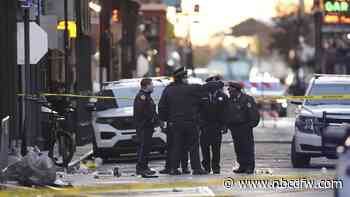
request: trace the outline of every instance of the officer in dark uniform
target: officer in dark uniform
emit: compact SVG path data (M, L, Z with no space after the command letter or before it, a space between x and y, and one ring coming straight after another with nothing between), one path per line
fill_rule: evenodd
M250 174L254 173L255 165L255 152L254 143L253 128L257 126L260 120L259 112L254 98L246 94L241 91L242 87L238 82L229 82L229 90L230 96L227 109L225 113L227 118L226 123L231 131L232 139L233 137L235 151L237 156L237 160L240 166L238 169L234 170L235 173L245 173Z
M201 119L201 132L200 141L203 159L202 164L205 169L209 174L212 170L214 174L220 174L220 158L221 150L222 132L227 132L225 124L225 114L224 114L228 99L228 97L223 91L223 86L224 86L223 82L221 87L209 89L205 97L202 97L201 102L200 121ZM219 81L222 79L221 76L213 76L206 80L207 84L215 81ZM211 157L211 152L212 154L212 160Z
M151 79L146 78L141 80L141 89L135 98L134 103L134 118L136 126L137 137L139 145L138 148L138 158L136 168L136 173L140 175L147 176L151 176L157 172L151 170L148 166L148 158L152 145L152 136L154 132L154 127L157 122L156 106L150 94L153 92L154 87Z
M159 104L159 116L162 121L166 121L169 127L169 132L171 132L172 138L172 146L170 154L170 175L178 175L182 173L178 169L180 161L184 154L190 153L190 157L192 172L195 175L208 174L201 166L199 152L199 130L197 126L200 99L203 94L202 86L198 85L189 85L187 82L187 72L183 66L182 68L176 70L173 75L175 81L165 88L161 97Z
M159 171L160 174L169 174L170 172L170 154L172 150L173 144L173 134L172 132L168 132L171 130L169 126L166 127L168 128L164 128L165 132L167 136L167 156L165 165L164 169ZM189 170L188 165L189 155L183 147L183 151L180 163L181 163L181 170L182 174L189 174L191 173Z

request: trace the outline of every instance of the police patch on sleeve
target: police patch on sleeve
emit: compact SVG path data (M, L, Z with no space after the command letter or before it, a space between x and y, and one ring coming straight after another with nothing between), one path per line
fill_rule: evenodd
M248 109L249 108L253 107L252 106L252 105L249 101L247 104Z
M147 98L143 95L140 96L141 100L145 100Z

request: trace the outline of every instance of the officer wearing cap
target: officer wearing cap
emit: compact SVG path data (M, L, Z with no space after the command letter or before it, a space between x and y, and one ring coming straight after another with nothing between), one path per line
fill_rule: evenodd
M202 86L198 85L189 85L187 82L187 73L186 68L182 67L173 72L174 82L167 86L163 92L159 104L159 116L162 121L166 121L172 136L172 146L170 154L170 175L178 175L182 173L178 169L181 158L185 154L190 153L190 157L192 172L195 175L208 174L201 166L199 152L199 131L197 126L199 107L199 102L202 95ZM182 151L184 147L185 151Z
M220 174L220 158L221 150L222 132L226 133L227 131L225 124L225 116L224 111L227 105L228 97L223 91L224 84L218 87L209 88L206 95L201 98L200 118L201 122L201 132L200 141L203 159L202 164L205 169L209 174L212 170L214 174ZM213 82L222 80L221 76L212 76L206 80L206 84ZM212 159L210 158L212 153Z
M240 83L236 82L229 82L229 91L230 97L228 101L228 105L225 112L226 116L226 120L225 121L231 131L231 134L234 142L234 146L237 158L237 161L240 165L238 169L234 170L235 173L245 173L250 174L254 173L255 165L255 152L254 143L253 128L257 126L260 120L259 112L254 98L242 92L242 87Z
M134 99L134 118L136 125L136 130L138 142L139 143L138 150L138 156L136 168L136 174L144 176L150 176L155 174L156 172L151 170L148 166L148 159L149 153L151 149L152 143L152 136L154 132L154 126L157 124L158 120L156 112L156 106L151 96L154 88L153 86L152 79L146 78L141 80L141 89Z

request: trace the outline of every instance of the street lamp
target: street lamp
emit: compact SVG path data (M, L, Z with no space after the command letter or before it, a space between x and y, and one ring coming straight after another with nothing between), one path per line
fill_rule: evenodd
M89 8L98 13L100 13L102 9L102 7L98 4L92 1L90 1L89 4Z

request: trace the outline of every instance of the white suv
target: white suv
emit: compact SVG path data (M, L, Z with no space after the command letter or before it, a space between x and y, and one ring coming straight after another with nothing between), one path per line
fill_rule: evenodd
M336 158L336 146L340 143L345 134L345 129L350 122L350 100L340 100L329 98L331 99L315 100L305 100L302 102L291 102L299 105L295 123L295 132L292 143L291 150L291 159L293 167L297 168L309 166L311 157L319 157ZM306 96L335 95L345 95L350 93L350 76L344 75L315 75L311 80L308 88L306 92Z
M133 105L134 99L140 89L140 83L141 79L132 79L130 80L122 80L105 84L100 94L102 96L116 97L116 99L105 99L99 100L96 104L96 111L93 116L94 139L93 148L96 156L106 159L113 157L115 158L120 156L120 154L137 153L136 130L133 117ZM166 144L166 135L162 132L160 127L156 127L153 135L152 144L152 151L163 153L165 152ZM162 79L154 79L153 81L155 88L152 96L156 103L158 102L163 90L170 82L170 80Z

